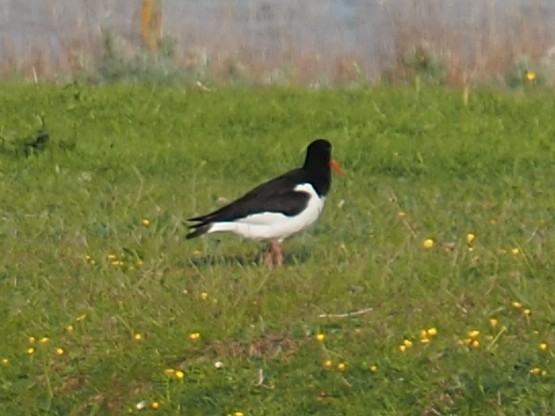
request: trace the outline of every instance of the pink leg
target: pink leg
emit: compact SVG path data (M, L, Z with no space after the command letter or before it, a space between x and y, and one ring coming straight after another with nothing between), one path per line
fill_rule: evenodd
M283 256L282 252L281 243L276 241L272 243L272 247L274 255L275 263L278 267L283 265Z
M264 261L266 265L270 268L274 267L273 266L273 245L271 244L269 244L266 251L264 253Z

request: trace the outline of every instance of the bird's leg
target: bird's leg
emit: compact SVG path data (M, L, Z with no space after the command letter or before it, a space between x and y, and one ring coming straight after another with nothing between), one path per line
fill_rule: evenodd
M272 243L272 247L274 256L275 263L278 267L283 265L283 257L281 245L280 241L276 241Z
M264 261L269 268L272 268L273 266L273 243L269 243L267 248L265 252L264 253Z

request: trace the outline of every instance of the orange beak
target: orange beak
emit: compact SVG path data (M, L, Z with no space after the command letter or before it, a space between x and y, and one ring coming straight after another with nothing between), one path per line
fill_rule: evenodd
M331 159L329 163L330 168L334 170L337 173L341 175L345 175L346 173L342 167L340 166L338 162L332 159Z

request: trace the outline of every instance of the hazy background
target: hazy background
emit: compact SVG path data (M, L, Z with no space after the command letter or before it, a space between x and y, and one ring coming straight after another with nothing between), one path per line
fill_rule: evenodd
M287 0L275 1L234 0L160 0L162 12L162 36L174 41L175 58L185 66L210 65L210 71L215 77L225 78L230 70L257 78L294 74L301 80L353 78L362 75L372 80L383 75L384 71L394 73L408 52L418 48L424 48L449 64L449 77L462 79L503 72L516 60L522 58L539 61L547 58L551 47L555 46L555 1L545 0ZM102 54L102 31L116 37L129 53L141 46L140 28L141 0L0 0L0 50L3 74L18 72L25 76L49 77L70 73L86 65L93 66Z

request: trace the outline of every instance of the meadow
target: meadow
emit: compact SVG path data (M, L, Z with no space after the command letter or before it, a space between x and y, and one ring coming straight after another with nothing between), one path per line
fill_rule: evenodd
M189 88L152 88L136 86L92 86L75 83L66 85L2 85L0 99L0 414L7 415L407 415L551 415L555 408L555 323L554 236L555 96L547 91L448 90L424 85L336 90L220 88L209 93ZM312 231L285 241L286 266L270 270L261 263L261 245L222 234L186 241L186 218L220 206L261 182L302 163L305 146L316 137L326 137L334 144L334 156L348 172L344 177L335 176L323 215Z

